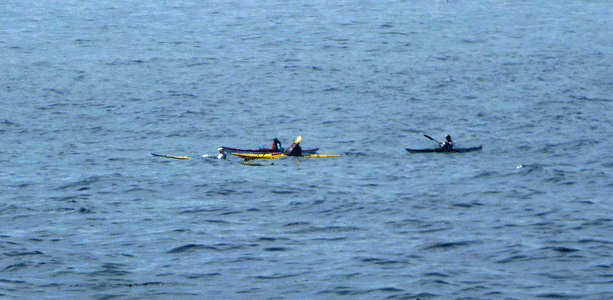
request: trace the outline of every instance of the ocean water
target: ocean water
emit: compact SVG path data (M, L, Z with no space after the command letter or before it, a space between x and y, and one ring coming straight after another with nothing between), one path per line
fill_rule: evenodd
M470 1L181 1L8 1L0 7L0 299L609 299L613 298L613 169L611 112L613 103L613 2L596 0ZM205 158L221 146L248 148L268 147L277 136L286 147L301 134L303 147L319 147L320 154L342 154L336 159L282 159L247 165L234 156L224 160ZM442 140L449 133L459 147L483 145L483 151L459 154L410 154L403 149L436 147L423 134ZM190 161L153 157L151 152L194 157Z

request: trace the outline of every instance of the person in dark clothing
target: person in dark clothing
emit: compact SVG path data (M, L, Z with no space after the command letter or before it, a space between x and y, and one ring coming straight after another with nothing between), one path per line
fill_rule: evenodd
M276 152L276 151L281 152L282 150L281 146L281 142L276 138L273 141L272 150Z
M299 144L296 144L292 146L291 150L289 155L292 156L302 156L302 150Z
M300 143L302 139L300 135L296 140L294 144L289 148L289 156L302 156L302 150L299 144Z
M445 136L446 140L444 143L440 143L441 147L442 147L443 151L447 152L452 151L454 150L455 146L450 136L451 135L447 135Z

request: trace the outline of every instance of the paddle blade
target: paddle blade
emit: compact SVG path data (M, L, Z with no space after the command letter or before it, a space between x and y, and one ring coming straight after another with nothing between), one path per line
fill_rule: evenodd
M300 136L299 135L295 141L295 144L297 144L301 142L302 141L302 137Z

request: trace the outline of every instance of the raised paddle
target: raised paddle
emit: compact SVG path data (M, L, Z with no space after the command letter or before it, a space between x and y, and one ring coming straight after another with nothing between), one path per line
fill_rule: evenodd
M295 144L297 144L301 142L302 138L301 136L298 136L296 140L295 139Z
M434 139L428 135L424 134L425 137L431 140L436 142L440 145L444 144Z

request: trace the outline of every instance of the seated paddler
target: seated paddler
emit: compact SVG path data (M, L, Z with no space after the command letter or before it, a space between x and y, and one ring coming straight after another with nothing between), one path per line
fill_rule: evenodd
M302 150L300 146L300 141L301 143L302 138L300 135L296 140L294 144L289 148L289 156L302 156Z
M443 151L448 152L453 151L455 148L454 144L449 134L445 136L446 140L446 141L442 143L440 143L441 146Z
M281 146L281 142L276 138L273 140L272 149L275 152L282 152L283 150Z
M222 147L218 149L218 154L217 158L220 159L226 159L226 154L224 152L224 148Z

